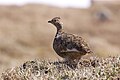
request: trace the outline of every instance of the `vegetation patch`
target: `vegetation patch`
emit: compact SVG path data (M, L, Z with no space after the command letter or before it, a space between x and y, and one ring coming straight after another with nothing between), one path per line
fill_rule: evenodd
M120 78L120 56L116 57L112 57L104 58L92 57L89 59L82 59L80 60L78 66L77 64L77 68L73 68L75 69L69 67L68 64L71 65L72 65L71 63L67 62L62 62L56 61L58 62L41 61L40 60L28 61L21 65L21 66L9 69L2 73L1 79L4 80L119 80Z

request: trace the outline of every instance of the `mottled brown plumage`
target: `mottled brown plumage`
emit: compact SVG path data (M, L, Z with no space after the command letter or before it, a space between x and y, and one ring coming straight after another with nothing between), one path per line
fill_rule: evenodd
M54 25L57 29L57 34L56 32L55 38L53 44L53 48L57 54L63 58L65 58L65 60L74 61L75 59L78 60L84 55L87 53L92 53L92 52L85 41L84 42L83 38L73 34L69 34L63 31L62 27L63 29L63 27L60 21L60 17L56 17L51 20L47 22L50 23Z

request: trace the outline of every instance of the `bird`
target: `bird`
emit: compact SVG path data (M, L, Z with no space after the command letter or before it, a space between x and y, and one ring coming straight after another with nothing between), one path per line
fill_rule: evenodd
M79 60L80 60L82 56L86 55L87 53L90 54L88 53L93 53L91 49L90 49L88 45L83 38L77 35L68 33L63 30L63 23L59 20L62 18L58 17L55 17L53 18L47 22L53 24L55 26L57 30L53 43L53 48L56 53L66 61L68 61L72 63L76 63L77 64Z

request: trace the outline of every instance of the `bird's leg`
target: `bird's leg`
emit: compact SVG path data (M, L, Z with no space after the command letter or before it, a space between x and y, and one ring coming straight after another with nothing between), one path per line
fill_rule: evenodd
M71 60L72 59L67 59L66 61L65 59L65 64L71 68L72 69L76 69L77 67L77 65L79 61L79 59L75 59Z

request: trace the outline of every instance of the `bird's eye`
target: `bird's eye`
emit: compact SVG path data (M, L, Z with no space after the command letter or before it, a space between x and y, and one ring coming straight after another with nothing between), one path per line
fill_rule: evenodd
M54 20L55 23L57 20Z

